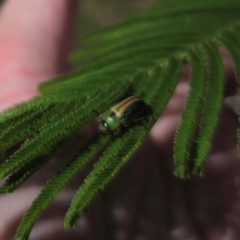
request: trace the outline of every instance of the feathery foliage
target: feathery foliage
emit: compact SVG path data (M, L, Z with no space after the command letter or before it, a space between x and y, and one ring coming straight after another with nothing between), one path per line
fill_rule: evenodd
M57 194L80 170L97 152L98 150L102 148L107 141L109 137L108 136L102 137L104 138L99 139L99 134L94 135L72 160L67 163L65 167L60 171L58 173L55 177L48 181L46 186L34 201L28 211L24 217L21 225L18 230L17 235L21 238L26 238L29 234L36 220L42 212L50 202Z
M5 184L0 187L0 193L12 192L77 136L95 116L94 110L101 113L106 109L108 105L126 93L131 93L141 97L152 109L151 117L120 135L113 138L107 135L96 134L81 148L76 156L72 159L48 182L25 215L17 231L17 238L22 239L27 239L33 226L43 211L65 185L106 145L106 150L94 167L77 193L73 200L65 219L65 227L74 227L85 209L99 192L110 182L141 144L151 128L163 112L179 81L183 64L189 63L191 67L190 88L180 124L176 134L174 152L174 159L176 166L175 174L183 179L191 174L203 174L205 162L209 151L221 108L223 93L223 67L222 58L218 48L223 44L231 54L238 83L240 83L240 2L235 0L198 0L194 1L186 0L168 0L147 12L132 17L119 25L110 27L85 36L84 41L84 48L74 53L70 59L81 67L70 73L62 75L40 85L38 90L43 94L29 102L20 104L4 112L0 117L0 159L3 163L0 167L0 175L1 179L8 177ZM13 149L17 149L6 159L8 154ZM238 136L240 143L240 130Z
M204 166L205 160L210 149L211 143L212 138L216 127L221 106L223 91L223 65L220 53L216 46L213 43L209 42L205 47L207 58L208 71L207 80L207 90L206 94L205 101L202 113L200 128L198 135L199 136L196 141L197 149L198 147L197 154L198 154L194 160L195 161L193 173L198 174L202 173Z
M190 84L190 89L187 104L186 102L185 110L182 114L182 121L177 131L175 143L175 164L179 167L175 170L175 174L181 177L186 177L190 170L191 164L190 164L192 156L191 155L191 150L193 146L193 142L195 141L195 136L199 122L199 117L201 113L202 106L205 93L205 81L204 62L203 57L200 53L196 52L190 52L190 61L192 68L192 74Z

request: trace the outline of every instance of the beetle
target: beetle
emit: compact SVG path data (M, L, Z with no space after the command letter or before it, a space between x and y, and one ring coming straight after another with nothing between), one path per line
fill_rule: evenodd
M149 106L140 98L136 96L128 94L118 99L109 105L108 109L99 116L99 131L102 133L109 133L112 135L116 135L121 132L121 131L124 127L126 129L130 128L135 122L135 124L142 121L142 120L150 117L149 112L150 114L151 110Z

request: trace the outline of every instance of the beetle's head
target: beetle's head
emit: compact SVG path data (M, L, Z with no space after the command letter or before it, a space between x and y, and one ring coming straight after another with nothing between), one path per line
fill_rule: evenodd
M110 132L110 128L108 123L104 120L100 120L99 123L99 131L103 133L109 133Z
M100 115L99 120L99 131L103 133L107 133L116 134L119 132L120 128L120 122L115 113L109 111L105 111L104 113Z

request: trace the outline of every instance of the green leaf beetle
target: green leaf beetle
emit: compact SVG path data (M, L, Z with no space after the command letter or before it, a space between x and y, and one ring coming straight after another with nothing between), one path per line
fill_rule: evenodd
M112 135L117 135L123 128L127 129L133 125L135 122L135 124L142 121L143 120L149 118L151 114L151 108L140 98L133 95L126 95L111 103L110 105L106 111L102 113L99 117L99 131L102 133L109 133Z

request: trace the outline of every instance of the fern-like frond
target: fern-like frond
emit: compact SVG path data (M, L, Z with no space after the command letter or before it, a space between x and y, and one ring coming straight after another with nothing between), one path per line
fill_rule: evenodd
M75 159L71 162L58 174L53 179L49 181L47 186L43 190L42 192L34 202L32 206L27 213L25 218L20 226L17 234L20 239L23 239L28 236L30 230L36 220L43 210L61 189L78 171L86 161L82 161L83 158L88 160L93 156L86 158L83 152L79 152L81 153L80 157ZM163 111L165 106L159 106L158 104L154 103L157 96L162 97L166 105L169 99L177 84L177 82L181 68L181 61L178 61L174 58L166 67L163 72L165 74L161 74L162 72L160 67L156 67L151 75L147 85L151 91L152 95L146 96L146 99L154 105L156 110ZM126 156L118 164L115 171L117 172L134 151L134 149L138 147L155 121L152 120L148 125L148 129L143 126L139 126L139 130L133 130L136 131L132 138L128 138L124 145L118 153L118 158ZM172 90L169 85L167 91L165 88L169 77L175 79ZM110 179L105 182L101 185L102 189ZM88 145L87 146L92 149L97 150L96 146L92 147ZM143 136L139 139L139 133ZM101 167L100 162L96 165ZM96 154L91 152L87 154ZM81 205L84 210L84 205L81 204ZM148 77L144 73L143 76ZM175 68L176 72L172 70ZM140 85L138 90L140 91ZM68 174L70 170L71 174ZM113 160L112 164L115 162ZM131 144L134 143L134 146ZM76 220L78 219L76 216Z
M64 74L40 85L39 89L42 95L26 103L21 104L7 111L0 116L0 160L5 162L0 166L0 178L8 177L6 183L0 187L0 192L11 192L21 184L62 149L67 144L80 133L95 116L94 110L101 113L106 109L108 105L127 93L139 96L148 104L153 113L146 121L134 126L123 134L115 137L93 169L76 195L66 216L65 223L66 228L74 226L85 209L93 199L111 180L141 144L149 131L163 112L179 81L183 63L191 63L190 89L181 121L176 135L174 153L176 168L175 174L182 178L186 177L192 172L201 175L208 154L221 107L223 86L223 66L218 47L222 44L228 49L232 57L238 82L240 85L240 2L233 0L171 0L153 8L149 11L132 17L121 24L90 34L83 39L84 48L74 54L72 58L76 63L81 62L81 67L70 73ZM44 209L65 185L96 153L109 140L110 136L95 137L81 150L81 154L70 161L55 177L51 179L34 202L24 218L17 234L20 239L27 238L36 220ZM21 143L19 149L5 161L6 153ZM240 130L238 133L240 149Z
M122 83L116 88L115 84L111 86L105 91L103 91L96 95L86 102L86 104L65 114L53 124L49 125L44 125L40 130L39 134L32 138L26 140L22 147L3 164L0 169L0 178L3 178L12 172L22 167L26 164L40 157L44 159L47 155L52 156L52 151L56 146L60 146L61 150L63 141L66 145L65 139L72 139L79 134L85 125L93 118L95 114L92 110L95 109L101 112L105 109L108 103L118 95L122 94L126 91L127 83ZM105 97L105 101L100 101Z
M156 116L152 116L152 118L146 126L137 126L129 131L123 138L117 138L111 145L104 154L104 155L95 166L94 170L90 174L83 185L78 192L73 200L72 204L66 216L65 223L66 228L75 226L79 218L92 200L99 192L99 191L104 189L109 182L116 174L139 146L142 142L146 136L148 132L153 125L156 120ZM147 96L144 98L149 102L154 102L157 95L158 96L162 97L164 102L164 100L170 97L174 89L170 93L169 89L163 93L161 92L161 88L168 77L174 80L175 78L175 88L179 76L178 76L181 65L181 62L174 59L176 65L173 64L165 67L166 68L162 75L162 69L158 66L154 68L153 72L149 78L147 86L149 91ZM153 105L155 110L159 112L163 111L165 106ZM172 71L172 66L177 67L176 72ZM167 104L168 100L164 103Z
M213 1L211 7L207 8L197 8L202 4L193 4L186 0L179 2L174 1L175 7L179 6L179 10L174 8L167 14L160 9L155 10L134 18L122 24L98 33L90 38L95 40L90 45L88 40L89 48L82 49L80 55L84 51L89 51L90 53L84 55L88 60L84 62L82 68L69 75L69 78L57 78L52 81L41 84L40 91L45 94L57 90L71 88L70 83L73 89L77 86L81 86L82 80L94 75L107 76L114 73L114 79L118 80L129 74L134 75L140 70L151 68L154 63L163 61L171 56L178 55L186 59L188 51L193 47L200 47L202 43L208 39L216 40L216 35L236 25L239 17L239 6L236 2L223 0L219 1ZM188 6L189 10L181 12L182 6ZM100 84L104 83L102 80L95 81ZM203 5L207 6L208 2L204 2ZM121 74L123 69L125 74Z

